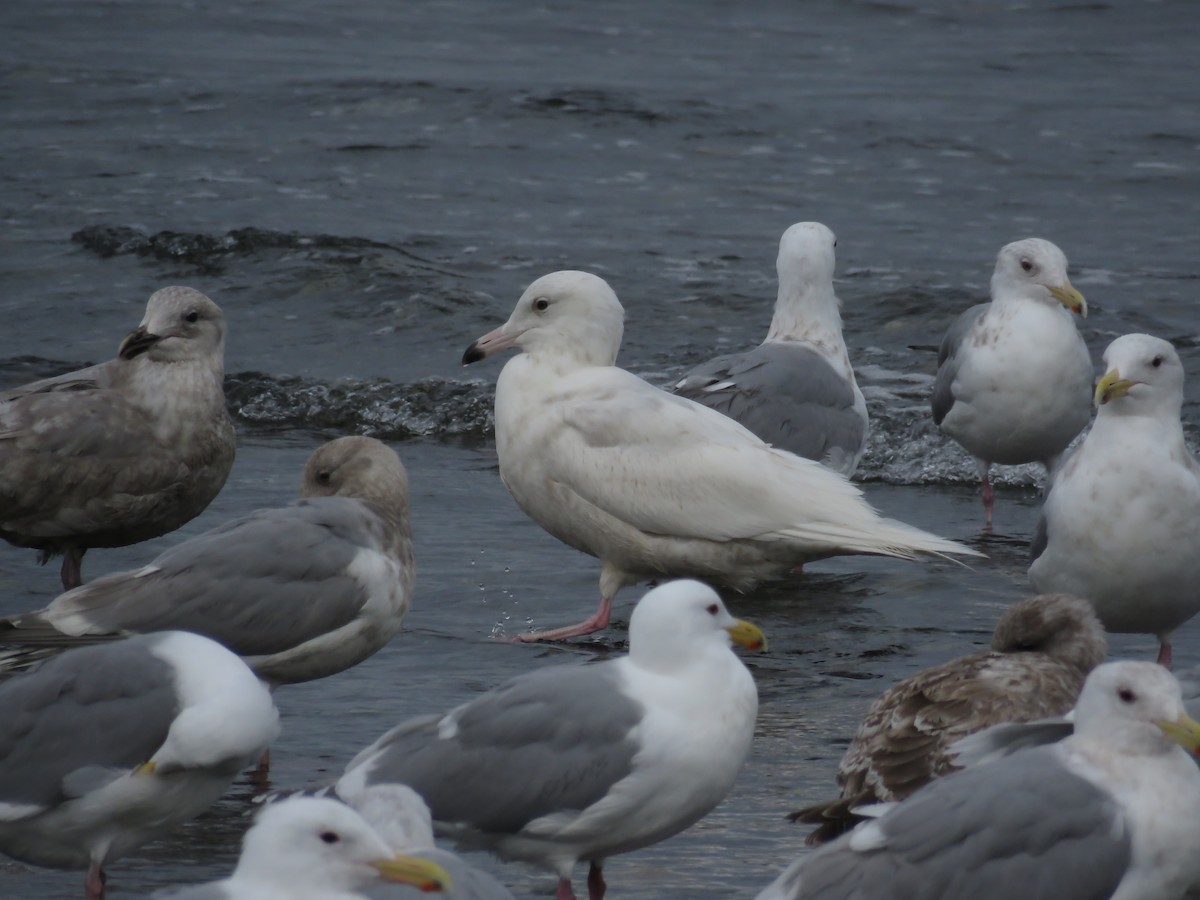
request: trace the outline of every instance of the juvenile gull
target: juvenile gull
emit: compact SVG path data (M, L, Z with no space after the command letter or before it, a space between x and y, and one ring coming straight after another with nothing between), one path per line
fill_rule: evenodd
M1006 758L938 779L877 819L793 863L774 883L758 895L759 900L803 900L935 897L945 900L997 900L1018 895L1029 900L1082 900L1096 897L1117 900L1174 900L1200 879L1200 819L1194 814L1200 802L1200 771L1189 753L1200 749L1200 725L1186 716L1178 683L1165 669L1152 663L1118 662L1098 666L1087 679L1076 708L1076 733L1058 744L1021 750Z
M45 610L0 619L0 643L38 647L27 656L36 661L40 648L60 648L125 633L180 629L203 634L228 646L273 685L306 681L341 672L377 652L397 633L410 604L415 574L408 510L407 476L403 464L390 448L371 437L341 437L315 450L304 468L299 501L285 507L254 511L172 548L141 569L107 575L57 597ZM0 660L0 669L23 664L20 653Z
M219 881L178 891L155 894L161 900L356 900L367 900L366 889L382 881L415 885L422 892L441 891L451 881L445 871L434 862L393 852L380 834L352 808L334 799L297 796L264 807L244 837L242 854L231 877Z
M994 494L989 478L991 464L1012 465L1039 461L1050 471L1060 455L1089 422L1093 370L1090 355L1070 313L1087 314L1086 300L1068 282L1066 257L1054 243L1034 238L1009 244L1000 250L991 282L991 303L972 306L955 321L941 343L931 409L935 423L974 457L978 467L987 528L992 526Z
M519 677L445 714L411 719L390 731L356 757L336 785L339 795L353 797L372 785L395 782L411 785L431 807L436 829L468 847L480 847L553 870L559 876L557 898L573 898L571 874L576 861L589 860L589 897L604 897L603 861L608 857L654 844L688 828L725 798L749 751L758 706L754 681L729 644L766 649L760 629L732 618L713 589L694 581L676 581L650 591L635 608L630 623L628 656L591 665L550 667Z
M741 423L768 444L825 464L849 478L855 471L867 445L868 417L865 400L856 382L843 338L838 296L833 291L836 238L828 228L817 222L801 222L788 227L780 241L777 265L779 288L773 317L765 340L753 350L718 357L691 370L671 388L673 392L717 410Z
M1116 338L1104 352L1106 373L1095 386L1097 416L1089 434L1057 472L1044 503L1034 541L1029 579L1037 590L1073 592L1090 600L1108 631L1155 634L1161 642L1159 662L1171 666L1171 634L1200 609L1200 468L1186 447L1181 422L1184 372L1178 354L1168 342L1141 333Z
M234 459L235 433L225 407L223 388L224 319L221 309L201 292L185 287L166 287L152 294L140 327L122 341L116 360L0 393L0 537L16 545L39 549L41 562L62 553L62 585L68 589L81 583L81 559L88 548L125 546L172 532L202 512L223 486Z
M958 768L949 747L960 738L1001 722L1023 722L1067 713L1074 705L1087 674L1105 659L1107 649L1102 627L1086 599L1059 594L1030 597L1017 602L998 620L989 651L970 654L910 676L883 693L871 706L840 763L837 775L840 798L795 812L788 818L820 826L806 839L810 845L832 840L862 820L853 810L873 803L902 800L935 778Z
M105 865L210 807L226 790L237 773L264 750L279 732L278 717L267 689L235 655L209 639L185 632L166 632L72 650L0 685L0 852L29 864L58 868L87 868L86 894L90 899L104 896Z
M462 359L467 364L514 345L524 351L506 363L496 386L496 440L501 477L521 509L556 538L601 560L600 603L594 615L577 625L520 637L527 639L556 639L593 632L607 626L613 597L621 587L639 580L691 576L741 589L815 559L848 554L879 554L911 559L919 553L980 555L964 547L878 515L845 477L817 463L768 446L741 425L714 410L658 389L615 365L623 329L623 308L605 281L585 272L563 271L540 277L524 292L507 323L471 344Z

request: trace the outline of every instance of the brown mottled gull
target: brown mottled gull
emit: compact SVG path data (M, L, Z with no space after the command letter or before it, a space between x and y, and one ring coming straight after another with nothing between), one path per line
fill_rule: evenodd
M1008 244L999 252L991 282L991 303L973 306L962 314L946 333L940 348L932 404L934 422L977 460L987 527L991 529L995 499L988 473L992 464L1043 463L1048 471L1090 420L1093 371L1091 357L1070 313L1086 316L1086 301L1067 279L1067 258L1056 245L1041 239L1031 238Z
M202 512L222 488L234 460L235 432L225 408L223 388L224 319L221 309L201 292L185 287L166 287L152 294L140 327L122 341L116 360L0 393L0 536L14 545L39 549L42 562L59 553L63 556L61 575L64 589L81 584L81 559L88 548L125 546L172 532Z
M718 357L691 370L671 387L672 391L730 416L772 446L821 462L846 476L852 476L864 452L868 435L868 415L865 400L856 382L842 334L840 302L833 289L836 238L821 222L800 222L788 228L780 240L777 264L779 287L774 313L766 339L753 350Z
M541 526L565 543L601 559L600 602L595 614L577 625L519 636L528 640L555 639L594 632L608 625L613 597L622 586L643 580L686 576L743 589L763 579L778 577L805 562L837 555L872 554L911 559L922 553L981 555L962 545L880 516L845 477L820 464L771 447L739 423L702 405L659 389L615 365L623 329L623 308L611 288L600 277L579 271L561 271L538 278L524 292L506 323L473 343L462 358L468 364L514 345L524 351L507 362L497 382L495 403L496 441L502 480L520 507Z
M1103 629L1087 601L1060 593L1025 598L1006 611L995 627L991 650L968 655L910 676L882 694L871 706L840 763L836 779L842 792L837 800L811 806L790 815L793 820L821 826L807 837L810 845L831 840L863 820L853 809L878 802L902 800L935 778L957 768L949 747L959 739L1001 722L1024 722L1062 714L1073 707L1087 674L1104 660L1107 650Z
M355 436L339 438L315 450L304 468L299 501L288 506L254 511L166 551L142 569L107 575L59 596L45 609L0 620L0 644L23 644L30 650L0 661L0 669L36 660L44 648L55 649L126 633L181 629L213 637L240 655L259 675L273 684L307 681L340 672L378 651L397 633L410 604L415 576L409 519L406 470L394 451L376 439Z
M1015 896L1030 900L1175 900L1200 882L1200 816L1200 770L1191 756L1200 748L1200 725L1186 714L1179 685L1167 670L1153 663L1121 661L1099 665L1087 678L1078 700L1074 735L1055 744L1022 749L1010 756L938 779L871 822L795 861L756 900L908 900L917 896L948 900L1005 900Z

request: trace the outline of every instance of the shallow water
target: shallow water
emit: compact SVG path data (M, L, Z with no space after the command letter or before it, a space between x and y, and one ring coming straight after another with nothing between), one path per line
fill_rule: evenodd
M869 499L888 515L983 548L990 558L969 568L940 562L832 559L730 604L766 629L773 652L747 658L760 683L761 711L753 755L729 800L686 834L607 864L613 895L653 898L750 895L799 850L804 833L782 819L789 809L828 796L839 755L869 700L901 676L985 645L998 612L1027 590L1024 568L1039 501L1033 468L1005 471L994 537L983 539L970 461L932 427L926 410L934 347L955 313L985 295L993 258L1002 243L1036 233L1063 246L1093 312L1081 327L1096 357L1115 335L1142 329L1174 340L1192 377L1184 419L1194 435L1197 359L1195 216L1200 85L1191 39L1197 14L1189 2L997 6L983 3L629 3L531 6L514 2L149 4L9 1L0 10L0 208L8 237L0 246L0 378L9 385L109 357L157 286L186 282L214 296L229 317L228 389L241 434L236 470L212 507L178 534L138 547L88 554L87 575L139 565L173 542L258 506L288 502L310 449L336 434L363 431L389 440L410 468L419 570L417 602L399 639L351 673L277 693L286 731L273 753L273 782L287 787L336 773L355 751L404 716L447 708L529 667L587 659L623 644L624 625L578 647L519 647L491 640L494 631L575 622L594 606L599 565L547 536L518 510L499 481L490 433L491 389L501 364L459 367L465 345L503 320L527 282L553 268L583 267L608 277L628 309L622 364L658 383L717 352L756 344L770 319L777 238L794 220L820 219L836 231L847 341L872 409L874 437L860 473ZM111 867L112 897L223 875L235 859L250 787L240 784L214 812ZM56 573L34 566L31 551L0 547L0 613L32 608L55 596ZM0 897L77 896L82 874L0 868ZM521 894L552 894L548 875L475 856ZM1177 636L1178 665L1200 663L1196 624ZM1152 657L1152 638L1116 636L1114 653ZM640 590L626 590L617 604L623 622Z

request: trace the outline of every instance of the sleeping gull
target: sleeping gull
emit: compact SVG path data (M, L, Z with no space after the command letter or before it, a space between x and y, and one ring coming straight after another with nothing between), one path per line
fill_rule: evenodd
M838 299L832 287L836 241L834 234L819 222L801 222L787 228L780 241L777 265L779 285L774 314L765 341L751 351L718 357L691 370L671 388L673 392L708 406L740 422L769 445L824 463L847 477L852 476L865 450L868 433L868 416L865 400L856 382L843 338Z
M780 575L805 562L836 555L875 554L911 559L919 553L980 555L961 545L879 516L843 476L815 462L770 447L737 422L709 408L658 389L614 364L623 330L623 308L606 282L588 273L564 270L536 279L523 294L507 323L474 342L462 357L467 364L515 345L525 351L507 362L496 384L496 442L502 479L521 509L555 537L602 560L598 611L580 624L520 637L524 639L557 639L594 632L608 624L613 597L622 586L646 579L691 576L740 589Z
M429 803L437 829L468 847L484 847L503 857L530 862L558 873L558 900L572 899L571 874L576 861L589 860L589 895L596 900L604 895L603 862L607 857L649 846L688 828L726 797L749 751L758 708L754 678L730 648L731 641L750 648L766 648L760 629L731 617L713 589L694 581L675 581L650 591L632 611L628 655L593 665L548 667L512 680L445 714L414 718L389 731L352 761L336 787L341 796L353 798L372 785L393 782L408 784Z
M1181 424L1184 372L1178 354L1168 342L1140 333L1116 338L1105 351L1106 373L1095 386L1095 402L1099 408L1093 428L1056 474L1046 498L1035 537L1029 577L1036 590L1065 591L1089 598L1108 631L1156 634L1161 643L1159 662L1171 666L1171 633L1200 610L1200 467L1187 449Z
M938 779L882 816L795 862L757 900L810 900L853 897L863 900L921 897L987 899L1017 896L1031 900L1079 900L1102 897L1117 900L1175 900L1200 879L1200 817L1200 771L1187 751L1200 749L1200 725L1186 715L1178 683L1165 669L1152 663L1120 662L1098 666L1087 679L1076 708L1076 734L1058 744L1022 750L1006 758Z
M201 292L185 287L166 287L152 294L140 327L122 341L116 360L0 393L0 537L16 545L39 549L41 562L62 553L62 583L66 590L81 583L81 559L88 548L125 546L172 532L202 512L223 486L234 459L235 433L225 407L223 388L224 319L221 309Z
M1086 316L1086 301L1067 279L1067 260L1059 247L1042 239L1027 239L1006 245L999 253L991 283L991 303L972 306L957 319L942 340L932 401L934 423L976 458L987 525L991 529L994 499L988 471L993 463L1004 465L1041 462L1049 472L1065 449L1089 422L1093 369L1089 353L1070 312Z
M352 808L333 799L298 796L264 806L243 839L243 851L231 878L174 892L155 894L161 900L345 900L366 899L365 889L382 881L410 884L424 892L441 891L451 880L442 868L431 861L393 852L380 834Z
M962 737L1000 722L1026 721L1064 714L1074 705L1087 674L1105 659L1107 650L1103 629L1087 600L1062 594L1027 597L1009 608L997 623L989 651L974 653L912 675L881 694L870 707L840 763L837 775L840 799L804 808L788 818L821 826L808 836L809 845L836 838L862 819L853 810L870 804L904 799L933 779L957 768L949 746Z
M267 689L238 657L208 638L183 632L164 632L70 651L0 685L0 839L0 852L26 863L57 868L87 868L86 892L89 899L104 896L105 865L207 809L224 793L243 766L257 757L279 733L278 716Z
M408 511L407 474L392 449L372 438L355 436L336 439L315 450L305 466L298 503L251 512L166 551L142 569L103 576L58 597L45 609L0 620L0 644L18 644L32 648L24 657L35 662L43 652L124 633L180 629L211 636L240 655L260 676L275 685L322 678L357 664L383 647L398 631L410 603L415 575ZM24 665L20 650L0 660L0 669Z

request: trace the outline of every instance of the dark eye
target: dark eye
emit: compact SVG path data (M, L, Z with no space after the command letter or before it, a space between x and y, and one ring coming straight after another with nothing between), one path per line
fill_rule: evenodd
M1118 690L1118 696L1121 701L1125 703L1133 703L1137 698L1135 693L1131 688L1123 687Z
M197 310L190 311L183 317L186 322L190 323L194 323L198 321L200 317Z
M328 485L331 481L331 472L327 470L321 470L316 476L316 480L319 484Z
M1020 265L1024 271L1029 272L1033 270L1034 266L1033 262L1027 257L1022 257L1020 260Z
M533 304L535 310L542 312L548 309L550 302L544 298L537 298Z
M719 611L719 605L714 603L710 604L706 607L706 611L711 615L715 616Z
M320 839L327 844L334 844L340 842L340 837L337 833L330 831L326 831L320 834Z
M1164 357L1160 355L1153 357L1151 364L1154 368L1159 368L1164 361Z
M837 241L835 238L835 241L833 243L834 248L838 247L837 246Z

